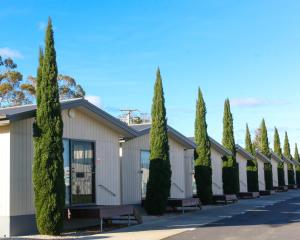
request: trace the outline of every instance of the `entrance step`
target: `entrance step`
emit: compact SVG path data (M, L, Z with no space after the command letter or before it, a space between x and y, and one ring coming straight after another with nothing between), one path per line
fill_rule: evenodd
M265 196L268 195L275 194L275 190L264 190L259 192L261 196Z
M297 185L295 184L293 185L288 185L288 189L297 189Z
M243 199L251 199L260 197L260 196L259 192L241 192L238 194L238 198Z
M287 192L288 190L288 186L279 186L274 188L276 192Z
M234 203L238 201L238 199L236 195L234 194L228 194L224 195L214 195L213 198L214 203L218 204L223 203L223 204Z

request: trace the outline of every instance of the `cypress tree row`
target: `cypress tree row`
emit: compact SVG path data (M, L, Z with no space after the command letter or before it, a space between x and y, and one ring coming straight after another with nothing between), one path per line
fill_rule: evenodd
M230 107L230 103L229 99L226 99L224 105L223 129L223 135L222 144L233 153L233 156L225 157L224 156L223 163L222 177L223 179L223 189L225 194L237 194L239 191L239 185L238 166L236 160L236 152L234 136L233 121L232 113L231 112Z
M258 178L258 170L257 163L256 159L254 160L248 160L247 163L247 178L248 192L257 192L259 191ZM245 150L255 156L255 150L254 150L249 129L248 124L246 124L246 129L245 146Z
M167 128L167 124L165 104L164 93L160 71L158 68L156 76L156 80L154 90L154 94L151 113L152 119L152 125L150 133L150 156L149 179L147 185L145 208L148 214L155 215L162 215L165 211L169 195L170 195L171 179L171 169L169 157L169 149Z
M296 183L298 186L299 188L300 184L300 166L296 166ZM295 161L297 161L300 165L300 159L298 149L297 144L295 144L295 150L294 157Z
M261 128L261 141L259 145L259 149L261 152L262 153L269 158L270 158L270 153L268 137L267 130L264 118L261 123L260 130ZM273 188L273 180L272 171L272 167L271 163L265 163L264 166L265 181L266 185L266 190L272 190Z
M282 157L282 151L281 146L280 139L278 131L278 130L275 126L274 137L274 153L278 155L281 159ZM278 185L280 186L284 186L285 184L284 167L284 163L278 163Z
M63 214L65 199L64 170L63 167L63 146L62 142L63 124L61 116L57 78L57 73L56 56L51 19L49 19L46 32L44 57L40 52L40 63L37 74L37 106L36 121L34 125L34 155L33 178L35 197L36 218L38 230L41 234L54 235L58 235L62 231L63 223Z
M210 156L211 154L209 137L207 132L206 113L206 107L200 87L198 90L198 97L196 105L195 133L195 141L196 145L195 154L195 177L197 189L197 194L199 198L203 204L207 204L212 203L212 195L213 197L212 188L212 175L211 160Z
M287 132L285 132L284 147L284 156L289 160L293 159L292 158L292 156L290 152L290 146ZM288 185L294 185L295 183L294 172L294 168L292 163L289 163L288 166Z

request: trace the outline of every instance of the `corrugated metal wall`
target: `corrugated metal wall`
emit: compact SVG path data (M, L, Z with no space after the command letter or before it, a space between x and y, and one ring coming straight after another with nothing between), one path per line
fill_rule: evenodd
M247 159L242 156L241 154L237 153L236 155L236 159L239 165L239 180L240 192L248 192L247 179Z
M65 110L63 113L64 129L64 138L87 140L92 140L96 142L95 150L96 152L96 198L97 204L109 205L120 204L121 199L120 196L120 168L119 147L118 134L111 129L105 126L95 119L85 113L78 111L75 112L75 118L70 118ZM108 189L115 194L115 196L110 192L105 190L106 187ZM99 185L105 186L101 188Z
M288 167L286 162L284 162L284 171L285 185L288 185Z
M9 197L10 189L10 183L9 185L10 179L10 131L8 126L1 126L0 129L0 160L1 164L0 171L0 187L1 191L0 202L0 217L3 216L10 216L10 201Z
M140 150L150 150L149 133L144 135L128 141L122 144L122 186L123 198L122 200L124 204L136 204L141 202L141 183ZM171 138L169 138L170 153L170 157L172 172L171 198L183 198L191 196L190 192L186 191L186 178L188 178L186 175L185 170L187 166L185 164L185 154L184 147L182 146Z
M212 187L213 195L222 195L223 193L223 188L222 171L223 163L222 159L222 155L212 147L211 148L211 156L212 174Z
M63 111L64 131L63 137L77 139L95 141L96 145L96 200L97 204L104 204L109 205L120 204L120 166L118 133L100 123L87 114L75 109L75 118L68 117L67 111ZM32 135L32 128L33 118L20 121L11 124L11 200L11 215L16 215L33 214L34 212L32 177L33 148ZM116 194L114 196L103 188L99 187L99 183Z
M194 160L194 149L187 149L189 150L185 150L185 174L186 178L185 183L186 197L188 198L193 196L192 182L194 177L194 173L193 164L192 164Z
M272 168L273 182L273 187L278 187L278 162L272 158L271 159Z
M32 129L33 119L25 119L27 120L18 121L11 124L11 183L10 181L11 187L10 199L11 205L11 215L21 215L30 214L34 213L34 203L32 179L33 152L33 146Z
M264 163L262 161L258 160L257 159L258 167L258 174L259 186L259 190L262 191L266 190L265 184L264 169Z

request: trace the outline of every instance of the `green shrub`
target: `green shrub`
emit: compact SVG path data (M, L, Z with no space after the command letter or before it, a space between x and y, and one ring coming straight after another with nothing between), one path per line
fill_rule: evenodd
M235 164L235 167L228 167L228 161L230 161L230 157L228 157L224 156L223 159L222 177L223 183L223 188L224 194L237 194L239 190L239 186L237 186L238 170Z
M195 166L195 177L197 189L197 194L199 198L204 205L212 203L213 198L212 195L212 177L211 179L212 174L212 170L210 166L205 166L201 165L203 166Z
M265 180L266 190L273 190L273 182L272 169L272 165L269 163L264 163L264 172Z
M247 163L247 180L248 192L257 192L259 191L258 178L258 172L257 168L256 161L252 160L248 160Z
M300 170L297 170L296 173L296 179L298 187L300 187Z
M169 195L169 188L170 182L167 181L169 174L167 170L169 168L166 161L161 159L151 159L149 169L149 179L147 185L146 195L145 208L148 214L153 215L162 215L165 211Z
M294 171L293 164L288 164L288 185L295 185L295 180Z
M283 163L279 163L278 166L278 170L277 168L278 172L278 185L281 186L285 186L285 181L284 170Z

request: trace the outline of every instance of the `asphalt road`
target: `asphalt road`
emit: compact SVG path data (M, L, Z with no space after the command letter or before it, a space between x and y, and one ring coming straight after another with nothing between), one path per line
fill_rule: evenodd
M300 240L300 197L296 197L273 205L262 208L257 208L247 211L243 214L224 219L195 229L196 230L187 231L165 239L169 240L190 240L194 239L201 240L273 240Z

